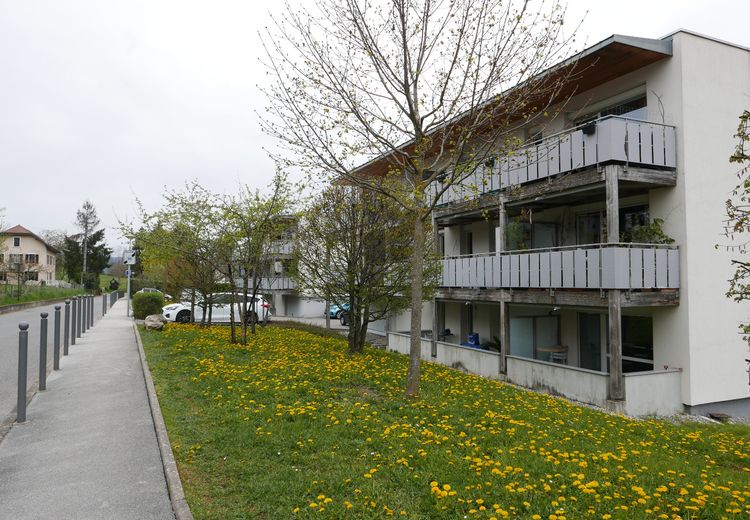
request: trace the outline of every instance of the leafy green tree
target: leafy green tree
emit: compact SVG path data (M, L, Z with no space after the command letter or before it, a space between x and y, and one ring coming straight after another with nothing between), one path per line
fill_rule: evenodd
M196 298L203 307L201 325L211 324L212 316L210 303L212 296L219 288L222 276L222 267L230 253L217 225L219 221L219 203L216 195L205 189L196 182L186 183L184 190L175 190L164 192L164 205L156 212L146 212L141 205L139 217L143 224L137 231L132 225L121 223L121 230L125 236L133 236L140 249L140 261L144 272L159 270L166 275L175 287L188 288L191 292L191 320L195 317Z
M62 249L62 253L66 274L69 280L83 280L87 289L94 290L98 287L98 278L100 273L109 266L109 259L112 251L104 242L104 229L92 233L87 239L85 251L82 243L82 235L65 236ZM86 252L88 276L83 277L83 262L84 251Z

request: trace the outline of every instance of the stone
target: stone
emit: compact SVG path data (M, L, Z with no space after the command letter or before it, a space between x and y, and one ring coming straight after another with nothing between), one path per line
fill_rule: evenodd
M166 321L162 315L157 314L153 314L146 317L144 321L144 325L147 330L162 330Z

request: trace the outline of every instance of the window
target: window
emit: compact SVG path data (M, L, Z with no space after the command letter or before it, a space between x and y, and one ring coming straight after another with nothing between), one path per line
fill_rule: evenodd
M38 264L39 262L39 255L37 254L26 254L25 257L25 263L30 264Z
M19 247L20 245L20 237L13 237L13 246L15 247Z
M578 215L577 220L577 244L583 245L588 244L594 244L601 243L602 239L602 232L601 227L602 221L601 214L597 212L597 213Z
M0 281L7 281L7 273L2 271L0 271Z
M631 242L632 240L631 231L635 228L642 226L647 226L649 223L649 209L648 205L643 205L639 206L631 207L621 209L619 213L619 224L622 241L627 242Z
M22 255L20 254L11 254L9 255L10 261L10 263L18 263L18 264L22 263Z
M26 271L25 274L25 279L31 281L38 281L38 272L34 271Z
M574 126L579 126L591 121L611 115L626 117L632 119L646 120L648 116L647 105L647 98L645 93L640 93L628 97L621 101L607 103L606 101L601 104L594 104L586 114L575 118L574 122ZM602 108L596 108L598 106Z
M643 316L627 316L622 316L622 356L623 372L629 372L653 370L653 321L651 317Z
M0 264L4 263L4 254L0 253Z

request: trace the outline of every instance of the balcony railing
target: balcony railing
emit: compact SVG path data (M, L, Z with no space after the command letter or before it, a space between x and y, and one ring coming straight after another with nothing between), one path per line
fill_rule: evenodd
M481 194L498 191L507 187L527 183L611 161L644 166L672 169L676 167L676 131L674 126L648 122L616 116L608 116L547 137L538 143L521 149L512 155L495 161L492 167L482 167L471 175L459 185L450 186L439 198L438 204L469 200ZM432 197L437 196L438 185L432 187Z
M261 279L260 288L262 290L292 290L296 289L296 284L294 280L290 277L284 276L279 276L277 277L265 277Z
M281 240L275 241L270 245L270 253L276 255L288 255L292 254L293 247L294 243L290 240Z
M481 287L486 288L600 289L654 289L679 288L679 251L677 247L659 245L622 243L618 244L599 244L472 255L446 258L442 260L442 287L451 288Z

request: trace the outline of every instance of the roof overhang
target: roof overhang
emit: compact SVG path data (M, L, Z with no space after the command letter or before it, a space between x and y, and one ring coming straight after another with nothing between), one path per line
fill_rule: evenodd
M663 39L650 39L619 35L613 35L548 69L542 75L569 77L564 86L557 91L553 99L543 101L548 104L553 105L564 101L575 95L585 92L627 74L671 56L672 52L672 39L668 37ZM375 177L386 174L388 167L387 156L380 156L369 161L356 168L355 174ZM411 146L411 142L406 142L400 148L407 148ZM504 95L512 94L512 89Z

